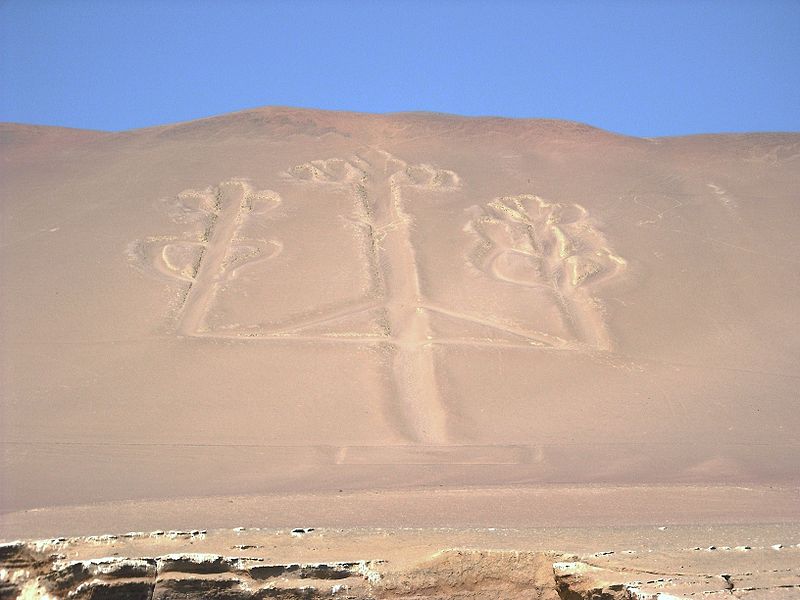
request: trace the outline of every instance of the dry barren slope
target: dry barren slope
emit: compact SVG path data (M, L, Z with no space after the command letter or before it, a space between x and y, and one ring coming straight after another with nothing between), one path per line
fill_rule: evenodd
M800 237L800 134L765 134L636 139L559 121L474 119L425 114L369 115L270 108L169 126L113 134L13 125L2 125L2 382L3 510L149 498L376 489L429 485L451 487L538 484L797 485L800 357Z

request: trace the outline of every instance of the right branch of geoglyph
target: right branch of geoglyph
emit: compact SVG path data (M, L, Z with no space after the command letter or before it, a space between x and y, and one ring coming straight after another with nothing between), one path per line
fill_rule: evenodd
M489 276L504 282L532 288L540 288L557 302L567 327L578 341L608 351L612 346L605 322L602 305L589 291L590 286L615 276L626 267L626 261L611 250L602 234L594 225L586 209L579 205L547 202L536 195L526 195L499 197L483 207L472 207L472 218L465 229L478 236L480 242L469 255L469 262Z

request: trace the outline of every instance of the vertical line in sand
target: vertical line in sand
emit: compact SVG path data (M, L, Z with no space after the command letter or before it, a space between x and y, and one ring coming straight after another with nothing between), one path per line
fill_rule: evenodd
M238 219L245 193L244 184L239 182L226 182L219 185L217 193L215 214L208 235L206 247L185 301L177 330L178 334L186 336L194 336L203 335L206 317L211 303L218 287L225 275L225 261L238 225Z
M417 443L440 444L447 442L447 416L438 389L428 315L421 307L422 302L417 261L411 238L412 217L405 212L401 192L400 175L396 173L388 177L373 172L375 176L372 187L375 198L373 213L376 229L386 232L378 245L380 270L386 291L386 316L393 341L391 345L393 383L398 402L405 414L409 433Z
M585 291L576 287L568 278L563 259L559 254L558 244L545 245L542 241L533 220L526 212L521 211L525 219L529 241L536 252L543 256L544 274L551 286L553 295L565 325L573 336L582 343L595 347L603 351L611 350L612 344L608 330L602 317L591 304L592 299Z

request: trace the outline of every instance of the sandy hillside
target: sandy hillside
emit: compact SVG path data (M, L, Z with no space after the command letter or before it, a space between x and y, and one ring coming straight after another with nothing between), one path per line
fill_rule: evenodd
M652 139L624 137L575 123L417 114L371 115L267 108L158 128L112 133L0 124L2 395L2 536L60 535L112 531L177 527L193 518L199 527L247 525L282 526L306 517L340 525L563 525L564 489L593 494L568 518L588 523L798 520L800 345L800 134L716 135ZM547 496L518 510L506 509L526 493ZM253 497L276 511L260 514Z

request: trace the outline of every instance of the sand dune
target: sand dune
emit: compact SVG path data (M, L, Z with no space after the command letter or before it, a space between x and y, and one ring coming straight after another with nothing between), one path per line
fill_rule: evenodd
M735 488L796 490L800 460L798 390L800 355L800 210L800 135L775 133L636 139L568 122L414 114L376 115L268 108L157 128L111 133L8 124L0 125L2 214L2 517L6 533L25 527L59 536L69 506L175 500L176 519L192 498L317 494L321 502L342 490L356 503L372 494L405 490L533 489L544 485L711 487L721 503ZM400 504L388 502L371 524L396 520ZM461 523L470 523L481 506L471 503ZM137 529L157 527L143 510ZM771 521L767 503L752 518Z

